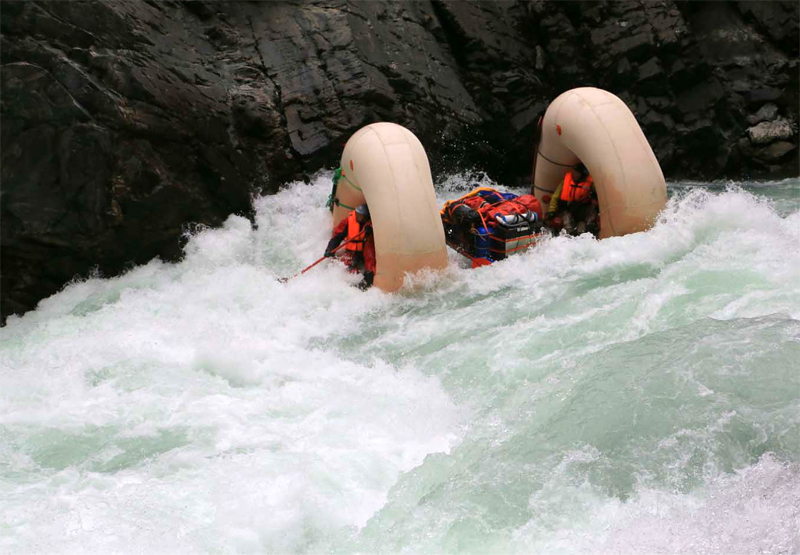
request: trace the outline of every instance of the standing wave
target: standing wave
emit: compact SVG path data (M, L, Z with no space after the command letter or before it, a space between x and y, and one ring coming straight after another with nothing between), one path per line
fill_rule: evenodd
M0 337L0 552L224 552L785 553L800 549L800 405L800 207L795 203L800 183L670 184L670 204L650 231L596 242L592 237L547 237L535 249L488 267L470 271L455 253L446 272L413 276L398 295L349 287L358 279L330 260L285 284L278 283L320 257L329 233L329 214L323 206L331 185L329 171L306 183L293 183L275 196L254 199L257 225L233 215L222 228L192 231L181 263L154 261L113 279L96 277L71 284L23 317L11 317ZM454 175L438 186L439 201L457 196L472 186L473 176Z

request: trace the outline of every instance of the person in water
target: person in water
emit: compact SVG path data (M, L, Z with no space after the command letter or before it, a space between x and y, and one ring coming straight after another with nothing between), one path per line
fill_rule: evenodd
M326 257L333 257L335 248L339 246L343 240L348 240L345 249L345 254L341 257L351 272L357 272L363 270L363 279L357 286L364 291L372 285L376 270L376 263L375 248L372 225L367 204L362 204L352 211L334 228L332 237L327 246L324 255Z
M566 173L564 178L552 195L544 223L549 227L556 230L561 229L572 235L578 235L587 231L596 234L598 230L597 225L597 198L593 179L584 165L579 163Z

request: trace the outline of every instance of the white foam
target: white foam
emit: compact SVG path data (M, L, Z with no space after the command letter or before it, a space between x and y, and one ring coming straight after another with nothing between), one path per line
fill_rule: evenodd
M283 285L275 279L296 274L321 256L329 235L329 214L323 205L330 188L329 174L322 173L310 184L294 183L274 196L255 199L256 225L234 215L219 229L198 230L189 237L184 261L174 265L155 261L112 279L98 277L74 283L0 330L0 551L9 552L295 552L391 545L402 551L426 546L446 550L471 534L468 523L447 531L447 507L407 505L406 490L451 491L439 482L438 464L474 469L483 464L481 445L494 457L538 418L554 414L589 382L609 350L711 319L732 322L783 314L745 328L766 335L758 345L774 345L777 364L791 356L800 317L800 212L784 213L773 202L737 186L718 192L680 186L654 228L647 232L597 242L589 236L547 238L531 251L485 268L470 271L455 254L448 270L409 276L407 286L395 295L349 287L359 279L329 259ZM660 552L736 552L739 541L746 552L797 550L797 463L780 452L731 470L712 471L696 489L675 492L645 480L624 501L586 482L572 483L565 465L528 505L537 515L524 525L492 524L483 533L486 545L503 552ZM760 409L785 428L753 427L761 445L793 431L788 407L774 409L766 402ZM719 382L708 383L687 372L690 394L710 403L724 394ZM471 189L471 176L453 176L439 191L440 201ZM486 482L464 479L466 506L480 506ZM726 370L732 378L752 371L746 356L738 356ZM671 435L659 438L679 459L693 456ZM447 458L473 433L487 435L487 443L468 443L454 460ZM695 415L704 430L721 415L712 412ZM386 514L404 523L380 536ZM722 348L698 338L693 342L710 353ZM498 469L528 463L504 458ZM655 363L644 355L630 365ZM588 447L582 457L601 457ZM725 338L742 343L733 330Z

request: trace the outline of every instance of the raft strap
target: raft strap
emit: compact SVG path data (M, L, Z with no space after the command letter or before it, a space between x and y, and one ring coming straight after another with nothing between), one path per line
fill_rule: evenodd
M537 154L541 156L546 160L551 163L555 165L564 167L568 167L572 168L577 166L577 164L565 164L556 162L552 160L545 155L539 150L537 150Z
M541 156L550 163L558 166L572 168L577 167L577 164L565 164L556 162L552 160L542 153L541 151L537 149L537 155ZM551 190L540 187L534 183L534 188L547 193L553 193L556 189Z

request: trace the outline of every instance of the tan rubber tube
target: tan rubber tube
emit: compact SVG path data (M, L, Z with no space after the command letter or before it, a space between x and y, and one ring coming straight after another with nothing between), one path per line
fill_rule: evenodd
M541 124L541 136L536 155L532 192L544 206L570 167L581 160L593 176L598 197L600 214L600 238L623 235L649 229L667 202L666 184L659 164L635 117L622 100L611 93L600 89L587 87L573 89L560 95L549 105Z
M413 273L425 268L444 269L448 264L443 227L436 200L428 158L420 142L414 134L400 125L389 123L375 123L362 128L347 141L341 159L342 177L337 187L336 197L340 204L334 207L333 227L351 211L351 207L367 202L373 226L376 252L376 271L374 285L387 292L396 291L402 286L406 273Z

